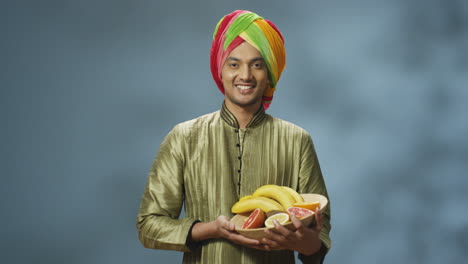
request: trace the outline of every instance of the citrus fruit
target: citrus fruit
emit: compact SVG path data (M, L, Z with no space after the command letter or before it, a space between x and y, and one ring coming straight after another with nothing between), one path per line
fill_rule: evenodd
M310 215L314 214L314 212L308 209L303 208L299 207L291 207L287 209L287 210L290 215L294 215L299 219L306 217Z
M269 228L275 227L274 222L272 221L276 220L282 225L288 222L289 220L289 215L286 213L278 213L269 217L265 222L265 226Z
M258 208L251 213L242 226L241 229L249 229L262 227L263 223L265 220L265 214Z
M280 213L285 213L285 211L279 210L272 210L268 212L266 212L266 218L267 218L273 215Z
M314 211L318 208L320 208L320 203L318 202L303 202L301 203L294 203L293 205L294 207L298 207L308 209Z

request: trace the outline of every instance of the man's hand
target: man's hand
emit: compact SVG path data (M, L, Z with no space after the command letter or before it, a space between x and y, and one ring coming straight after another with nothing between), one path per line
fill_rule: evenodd
M310 228L305 227L294 215L290 217L295 228L294 232L282 226L275 220L275 228L271 229L266 229L267 238L262 239L262 243L266 246L267 250L271 250L272 247L297 251L305 255L311 255L319 251L321 247L321 240L319 239L319 235L322 229L322 217L321 213L317 208L315 215L316 224L314 227Z
M235 231L235 227L234 223L230 222L226 216L219 216L216 220L211 222L205 223L199 223L195 224L192 230L192 239L195 241L200 241L212 238L223 238L231 241L236 244L257 249L264 250L268 250L266 246L261 244L258 240L252 239L246 237L241 235Z

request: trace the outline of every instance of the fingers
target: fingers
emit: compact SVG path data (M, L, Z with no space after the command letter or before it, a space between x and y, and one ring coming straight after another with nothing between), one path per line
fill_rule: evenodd
M304 226L302 222L294 215L290 215L292 216L290 217L294 227L296 228L296 230L302 233L303 232L305 227Z
M322 228L323 220L322 214L320 210L318 208L315 213L315 216L316 224L315 228L318 233L320 233Z
M283 226L282 226L276 221L274 221L275 227L276 228L270 228L263 231L267 234L266 238L262 240L262 242L272 248L275 247L280 247L287 248L288 244L288 241L293 240L295 236L295 232L293 232Z
M260 249L264 249L264 247L258 240L245 237L239 234L235 233L230 233L228 237L227 238L233 242L244 246L253 247Z
M272 248L276 248L280 246L279 245L276 241L266 238L262 238L262 241L261 239L262 244L269 248L271 250Z
M258 250L267 251L271 251L272 249L268 246L263 244L259 244L259 245L248 246L251 248L257 249Z
M257 247L255 248L266 250L262 244L261 246L258 240L245 237L239 234L235 231L235 227L234 223L230 222L228 218L225 216L219 216L216 221L218 224L218 229L221 235L221 237L225 238L237 244L250 247Z
M224 222L229 220L226 216L222 215L221 215L217 217L217 220L221 222Z
M274 220L274 222L275 228L271 231L276 232L284 236L291 236L291 235L293 232L280 224L279 223L278 221Z
M230 222L228 218L225 216L222 215L218 217L217 220L221 228L223 228L230 231L235 231L235 227L234 223Z
M274 232L273 230L267 229L264 231L267 235L267 242L272 242L270 241L277 242L281 240L285 240L284 236L282 234ZM271 243L266 243L269 244Z
M269 251L274 249L277 250L283 250L288 249L288 247L283 245L283 243L280 243L271 239L267 238L263 238L261 241L265 248Z
M291 236L291 234L292 232L283 226L279 224L276 220L273 221L275 226L274 228L268 228L264 231L270 237L275 239L273 240L277 240L282 238Z
M235 227L234 223L230 222L227 222L225 228L228 230L233 232L234 230L235 232Z

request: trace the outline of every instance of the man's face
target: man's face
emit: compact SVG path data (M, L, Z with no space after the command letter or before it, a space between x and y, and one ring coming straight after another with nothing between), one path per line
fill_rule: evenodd
M266 88L269 84L267 68L263 58L258 50L246 42L243 42L231 52L224 63L222 70L221 78L224 86L226 103L229 106L236 105L245 108L252 108L255 110L259 108L262 101L262 97Z

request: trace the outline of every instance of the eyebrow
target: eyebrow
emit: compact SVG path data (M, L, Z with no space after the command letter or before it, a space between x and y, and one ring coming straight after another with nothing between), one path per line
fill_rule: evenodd
M256 57L252 59L251 58L250 63L251 63L255 61L262 60L260 61L264 61L264 58L262 57ZM234 57L228 57L227 60L236 61L242 61L238 58Z

